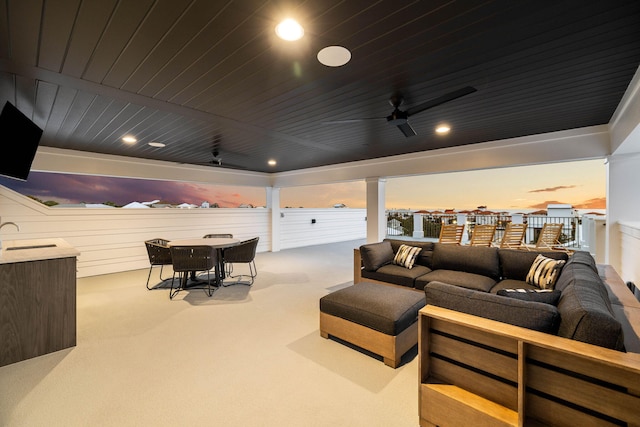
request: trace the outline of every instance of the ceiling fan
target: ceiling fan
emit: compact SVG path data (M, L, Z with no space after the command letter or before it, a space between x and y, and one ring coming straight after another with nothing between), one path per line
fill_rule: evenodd
M401 94L396 94L391 97L389 101L394 108L391 114L385 117L381 117L332 121L324 123L345 123L369 120L375 120L386 119L387 122L398 127L406 138L417 135L417 134L408 121L410 117L434 107L438 106L477 91L473 86L467 86L451 92L450 92L417 105L404 111L400 110L400 106L403 102L403 98Z
M219 134L214 137L211 153L212 157L209 161L204 162L200 162L194 163L198 165L221 167L225 167L237 169L247 169L243 166L232 164L227 162L223 162L221 154L221 149L220 147L222 138Z

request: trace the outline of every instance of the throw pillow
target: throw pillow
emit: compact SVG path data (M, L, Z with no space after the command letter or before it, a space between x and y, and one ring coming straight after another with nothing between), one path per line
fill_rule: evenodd
M394 258L393 263L404 267L410 269L413 267L415 260L421 249L420 247L415 247L403 244L399 248Z
M561 295L560 290L542 289L535 290L527 289L502 289L497 292L498 295L528 301L540 302L557 306Z
M526 277L526 283L544 289L553 289L560 272L566 261L562 260L557 260L546 257L542 255L538 255L535 259Z

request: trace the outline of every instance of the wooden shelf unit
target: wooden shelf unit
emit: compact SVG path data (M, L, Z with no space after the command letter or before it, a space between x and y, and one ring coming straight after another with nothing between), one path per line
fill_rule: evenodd
M540 425L563 426L613 426L617 425L640 426L640 354L619 352L434 306L428 305L419 313L419 414L421 426L536 426Z

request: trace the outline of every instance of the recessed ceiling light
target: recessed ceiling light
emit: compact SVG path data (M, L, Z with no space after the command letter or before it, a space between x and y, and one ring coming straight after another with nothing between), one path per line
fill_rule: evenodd
M275 166L277 164L276 160L272 159L268 160L268 165L273 166Z
M435 128L436 132L440 134L445 134L449 133L450 129L451 128L447 125L440 125Z
M324 48L318 52L317 57L320 63L327 66L334 67L338 67L344 65L350 61L351 57L351 52L347 49L341 46L329 46Z
M288 18L284 20L277 25L275 29L277 35L281 38L288 41L294 41L300 39L304 34L304 30L300 24L296 20Z
M127 135L122 138L122 140L123 142L132 144L133 143L137 142L137 138L134 138L136 137L129 135Z
M161 148L166 146L166 144L160 142L152 141L148 143L149 146Z

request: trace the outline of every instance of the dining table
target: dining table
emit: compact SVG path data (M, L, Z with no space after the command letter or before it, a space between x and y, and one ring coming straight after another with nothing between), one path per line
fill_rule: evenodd
M224 269L223 250L240 244L241 240L233 238L192 238L188 239L184 239L172 240L168 242L168 246L209 246L216 249L216 253L217 257L214 269L215 271L215 282L216 286L221 286L224 278ZM196 282L195 271L191 273L191 280ZM187 276L183 276L183 287L186 287Z

